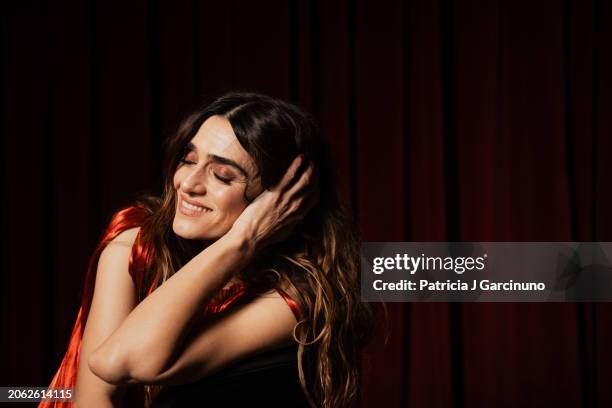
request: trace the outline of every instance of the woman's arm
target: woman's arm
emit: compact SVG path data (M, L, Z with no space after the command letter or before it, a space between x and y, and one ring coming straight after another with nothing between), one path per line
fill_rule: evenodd
M130 313L117 330L96 349L89 358L89 366L96 375L108 382L114 384L126 383L131 379L143 379L150 378L165 370L181 340L197 314L201 312L207 301L224 286L249 257L244 245L237 239L230 235L226 235L202 251L146 298Z
M278 292L274 291L263 295L245 305L235 308L211 321L204 321L196 326L185 341L186 346L180 350L178 357L165 371L149 377L130 379L129 383L137 383L170 385L181 384L195 381L209 375L230 364L253 354L280 347L293 342L292 331L297 322L294 314L285 301Z
M74 407L113 407L120 406L124 388L106 382L92 373L87 364L91 352L101 344L121 323L134 307L136 303L134 285L128 271L129 256L133 242L138 232L138 227L123 232L112 241L108 245L102 252L98 262L96 278L92 303L85 327L81 344L79 365L77 373Z
M277 238L314 204L312 197L305 188L309 184L313 169L309 167L296 182L292 182L302 160L296 159L282 180L276 187L267 190L245 209L230 231L196 256L140 303L129 315L120 326L89 358L89 366L94 373L109 383L147 382L168 371L179 356L182 345L195 319L201 312L204 306L238 271L249 263L254 252ZM271 318L265 330L260 333L256 318L265 317L261 310L252 305L246 318L239 319L238 330L236 325L226 324L224 334L233 338L243 336L261 336L257 342L228 341L224 346L234 344L239 349L232 351L233 355L244 353L257 349L257 344L263 347L276 343L275 332L283 331L285 340L291 335L291 329L286 320ZM225 347L211 347L206 355L199 356L206 361L230 360ZM203 342L212 341L215 336L203 333L198 339ZM285 313L290 311L285 305Z

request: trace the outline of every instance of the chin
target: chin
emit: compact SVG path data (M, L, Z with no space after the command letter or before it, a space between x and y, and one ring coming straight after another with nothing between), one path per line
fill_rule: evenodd
M184 239L193 240L215 240L224 234L211 233L211 228L205 228L201 226L196 225L191 221L175 218L172 227L174 233L178 236Z
M173 230L176 235L182 238L190 240L207 240L213 238L206 234L200 229L193 228L192 226L186 226L179 222L175 222L173 225Z

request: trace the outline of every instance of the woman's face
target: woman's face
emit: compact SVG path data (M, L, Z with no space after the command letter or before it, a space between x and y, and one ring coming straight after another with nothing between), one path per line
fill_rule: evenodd
M251 198L262 192L259 180L253 178L256 168L251 158L238 141L228 120L220 116L212 116L204 122L187 147L185 156L174 174L173 182L177 197L173 229L176 234L184 239L203 240L213 240L219 238L227 232L248 204L245 200L245 190L247 186L247 180L251 180L247 194Z

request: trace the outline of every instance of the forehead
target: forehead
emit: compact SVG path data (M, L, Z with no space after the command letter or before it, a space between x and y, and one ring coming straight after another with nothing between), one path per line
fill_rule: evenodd
M199 156L203 158L209 155L215 155L230 159L236 162L251 174L253 174L254 166L253 162L249 155L240 144L234 133L231 125L226 118L219 116L212 116L203 123L190 142L194 145Z

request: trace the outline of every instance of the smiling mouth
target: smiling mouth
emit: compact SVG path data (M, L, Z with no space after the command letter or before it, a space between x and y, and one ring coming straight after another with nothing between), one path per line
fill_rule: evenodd
M201 214L206 213L212 212L212 210L208 208L192 204L191 204L187 202L181 198L180 200L179 209L184 215L192 216L196 216Z

